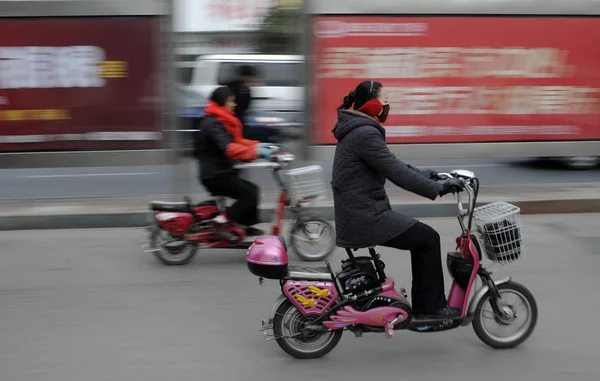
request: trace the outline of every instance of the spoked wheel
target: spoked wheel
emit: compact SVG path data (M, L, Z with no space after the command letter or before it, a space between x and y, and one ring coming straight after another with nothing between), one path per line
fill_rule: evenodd
M497 349L512 348L517 346L526 340L531 334L536 326L538 313L537 305L535 299L529 290L521 284L512 281L507 283L499 285L498 288L501 298L500 302L501 308L505 311L507 316L496 316L492 308L490 303L493 303L489 291L477 305L473 322L473 328L478 337L486 344Z
M319 261L323 260L333 253L335 249L335 231L332 225L328 222L320 218L310 218L312 219L302 220L295 223L291 230L290 237L290 245L296 254L305 261Z
M278 344L285 352L294 357L300 359L310 359L319 358L325 355L335 348L342 336L343 330L328 331L320 332L302 330L310 321L296 309L288 299L281 304L277 311L273 321L273 332Z
M182 238L172 236L163 230L157 227L152 230L150 241L150 245L156 258L166 265L184 265L190 262L195 255L198 247L194 244L188 243L182 240Z

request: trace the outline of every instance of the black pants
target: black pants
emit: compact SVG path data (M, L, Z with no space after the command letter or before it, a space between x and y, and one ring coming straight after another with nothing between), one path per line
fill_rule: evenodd
M214 196L226 196L237 200L232 206L227 208L227 213L232 220L242 225L251 226L259 222L258 214L259 196L259 189L255 184L235 176L222 176L217 178L207 179L202 179L202 182L206 189Z
M398 236L380 245L395 248L402 250L410 250L413 283L412 281L412 305L414 314L427 314L434 313L438 310L446 307L447 303L445 295L441 253L440 235L431 227L420 222Z

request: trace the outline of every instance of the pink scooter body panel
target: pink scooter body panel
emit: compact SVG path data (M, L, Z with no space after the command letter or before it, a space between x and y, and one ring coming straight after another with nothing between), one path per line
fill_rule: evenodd
M448 305L451 307L460 309L461 313L461 318L465 318L467 311L469 298L474 284L477 277L477 274L480 267L480 262L478 253L472 241L469 239L458 237L456 240L457 246L465 258L473 260L473 269L466 290L462 289L456 282L453 282L450 291L448 299Z

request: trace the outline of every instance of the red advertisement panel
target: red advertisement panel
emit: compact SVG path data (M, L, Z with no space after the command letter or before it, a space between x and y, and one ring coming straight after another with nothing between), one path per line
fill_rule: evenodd
M158 20L151 18L66 18L62 19L1 19L0 50L0 152L58 150L131 149L158 148L162 139L159 124L160 115L158 46L159 28Z
M317 17L312 22L315 122L313 139L316 144L335 144L331 131L336 121L336 110L345 96L364 80L379 81L388 89L391 112L385 124L388 143L418 143L593 140L600 139L600 22L595 18L471 17Z

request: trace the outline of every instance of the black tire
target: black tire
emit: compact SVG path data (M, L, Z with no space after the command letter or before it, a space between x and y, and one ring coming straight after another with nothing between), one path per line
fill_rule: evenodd
M164 247L160 241L160 237L162 230L159 228L154 228L151 234L150 241L150 247L155 250L153 253L158 260L165 265L172 266L179 266L188 264L193 259L197 252L197 245L189 243L182 247L178 253L174 254Z
M304 261L314 262L315 261L322 261L331 255L336 250L335 235L335 229L329 222L319 217L310 217L312 218L307 218L297 221L292 227L290 232L289 243L294 253ZM324 225L325 230L331 230L331 241L324 251L314 254L308 254L303 252L301 248L298 247L298 243L295 237L296 232L304 229L305 224L310 223L316 223L314 222Z
M502 349L513 348L524 342L531 334L536 326L538 315L538 311L537 304L533 295L526 287L516 282L510 281L510 282L499 285L498 289L501 294L503 290L509 290L514 291L522 296L527 302L530 308L529 312L531 316L525 331L512 341L500 341L489 335L483 325L482 320L482 312L485 305L490 302L490 294L489 292L481 299L476 307L473 322L473 329L480 340L489 346L496 349Z
M289 300L285 300L277 310L273 322L273 332L277 342L281 349L291 356L300 359L316 359L324 356L336 347L340 340L343 334L343 329L332 331L313 333L317 338L315 341L325 337L325 341L311 349L309 344L300 336L292 338L281 338L286 334L284 327L289 320L293 323L295 318L300 324L309 322ZM301 350L296 347L298 345L306 345L306 349ZM293 316L294 320L286 318Z

